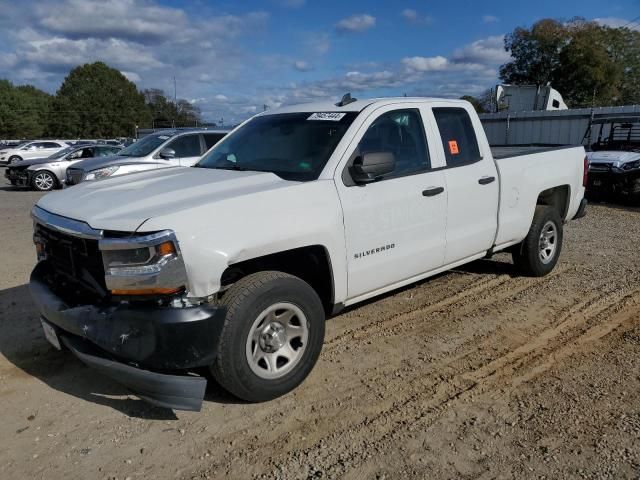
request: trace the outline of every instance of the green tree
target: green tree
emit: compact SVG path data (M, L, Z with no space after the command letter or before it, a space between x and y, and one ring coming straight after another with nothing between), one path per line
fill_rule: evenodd
M120 136L133 136L136 125L141 127L150 124L150 115L145 103L144 96L137 90L136 86L117 70L100 62L75 67L65 79L55 97L51 114L49 128L52 135L64 137L77 137L104 138Z
M201 113L198 107L184 99L178 99L176 103L170 101L160 89L151 88L143 91L144 97L151 115L153 126L162 128L169 127L179 127L196 126L202 123Z
M640 33L626 28L611 28L577 18L565 23L550 19L545 19L535 23L530 29L519 27L505 37L505 49L511 53L512 60L501 67L500 77L505 83L528 85L545 85L550 84L559 90L569 107L576 107L633 104L640 102Z
M16 87L10 82L6 80L0 80L0 138L35 138L44 136L46 132L48 114L52 100L52 96L30 85Z
M563 24L553 19L544 19L537 22L529 29L521 27L516 28L513 32L505 36L505 50L511 53L512 60L500 68L500 78L507 83L514 84L544 85L555 80L555 74L561 66L560 55L564 47L569 41L569 33Z

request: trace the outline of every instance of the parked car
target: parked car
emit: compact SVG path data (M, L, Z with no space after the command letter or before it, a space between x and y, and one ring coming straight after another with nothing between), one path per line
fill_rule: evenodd
M592 151L587 154L589 162L589 184L587 188L587 193L594 198L610 196L632 200L640 200L640 118L623 118L598 119L595 125L600 125L600 132L597 140L591 147Z
M89 158L103 158L117 154L122 148L106 145L94 145L80 144L82 145L68 147L48 157L23 161L9 165L5 172L5 176L14 186L29 186L40 191L47 191L63 186L68 166Z
M33 141L27 142L15 148L6 149L0 150L0 165L6 165L30 159L46 157L68 147L70 145L61 141L43 140L41 141Z
M91 181L113 176L153 169L180 166L191 166L197 162L201 156L227 134L228 130L218 129L216 130L167 130L148 135L120 151L118 156L105 159L95 159L77 164L67 170L66 185L73 185L86 181Z
M31 275L30 288L41 315L45 335L56 348L66 347L87 364L114 378L145 400L164 407L199 410L208 380L185 372L208 366L220 385L238 397L253 402L273 399L296 388L311 371L322 349L326 317L352 305L500 251L509 251L522 274L541 277L553 271L562 250L564 223L585 214L586 161L583 147L491 150L475 109L465 101L416 98L398 98L356 101L347 97L337 104L327 102L292 106L264 112L241 125L212 149L192 168L163 169L83 185L42 197L32 211L39 262Z

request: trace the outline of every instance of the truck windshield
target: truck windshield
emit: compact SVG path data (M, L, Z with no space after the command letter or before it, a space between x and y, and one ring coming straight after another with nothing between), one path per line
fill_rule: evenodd
M174 133L160 133L146 136L136 142L121 150L118 155L130 157L140 157L148 155L174 135Z
M307 112L303 113L277 114L260 116L251 120L238 130L222 140L205 155L196 166L202 168L261 171L274 173L284 179L296 181L309 181L317 179L338 143L357 115L356 112Z

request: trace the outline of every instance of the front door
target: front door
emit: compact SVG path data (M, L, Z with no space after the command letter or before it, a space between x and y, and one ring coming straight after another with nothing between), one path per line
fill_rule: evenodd
M172 164L183 166L192 166L198 161L202 153L201 141L200 140L200 135L196 133L196 134L183 135L178 138L169 144L168 148L173 149L176 154L174 159L172 159Z
M370 116L358 133L361 137L355 150L350 157L353 161L366 152L390 152L394 154L396 166L393 172L372 183L358 185L349 180L347 163L345 174L337 183L343 210L346 241L348 273L348 299L372 293L379 289L411 278L442 266L444 262L447 197L443 171L433 171L423 123L419 109L390 106L379 109Z

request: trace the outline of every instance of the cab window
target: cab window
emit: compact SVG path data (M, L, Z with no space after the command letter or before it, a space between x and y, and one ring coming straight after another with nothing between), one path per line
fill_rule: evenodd
M386 178L406 175L431 169L431 164L423 126L419 112L412 109L390 111L380 116L368 129L358 145L360 155L371 152L392 152L395 157L395 171Z
M183 135L172 142L166 147L172 149L176 152L176 157L182 158L187 157L194 157L202 155L199 135Z
M220 133L207 133L203 134L206 146L207 151L208 150L220 141L225 135L226 134Z
M480 160L480 153L475 132L468 113L464 108L432 108L440 134L445 154L446 162L448 167L454 167L468 164L476 162Z

